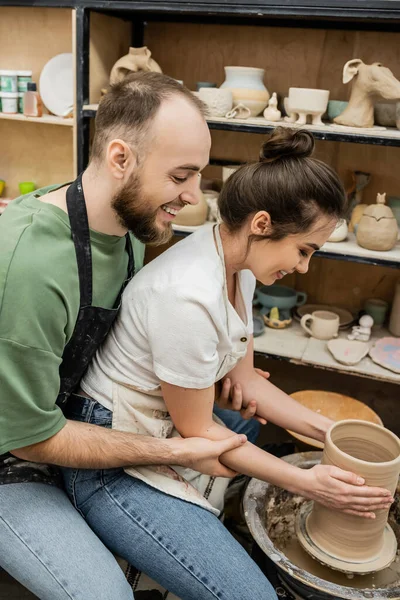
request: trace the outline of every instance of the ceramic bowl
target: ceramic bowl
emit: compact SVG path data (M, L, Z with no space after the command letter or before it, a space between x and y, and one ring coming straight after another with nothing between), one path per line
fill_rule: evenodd
M330 100L328 103L327 111L326 115L329 120L332 122L334 118L338 116L346 109L348 105L348 101Z
M198 93L198 97L206 104L210 117L224 117L228 111L232 110L233 98L231 90L211 87L201 87Z
M375 124L382 126L389 127L396 127L396 102L379 102L375 104L374 111L374 120Z
M296 306L299 306L305 303L307 299L307 295L303 292L299 292L290 287L278 285L272 285L270 286L262 286L256 289L256 297L259 303L263 305L266 308L272 308L276 307L280 310L284 309L289 310Z
M295 113L299 111L302 112L306 112L310 114L314 113L318 113L322 114L326 111L330 94L329 90L314 89L308 88L293 88L289 88L289 96L288 94L290 111Z

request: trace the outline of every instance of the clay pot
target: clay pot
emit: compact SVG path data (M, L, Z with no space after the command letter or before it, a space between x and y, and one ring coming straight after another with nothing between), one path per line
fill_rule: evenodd
M233 100L233 105L242 104L250 109L252 118L258 115L263 111L267 105L270 95L263 82L265 69L246 67L228 66L223 68L225 69L226 78L224 82L220 87L232 90Z
M208 113L210 117L224 117L228 111L232 109L233 100L232 97L232 93L229 89L225 89L206 87L201 87L198 93L198 96L206 105L208 109Z
M330 94L329 90L302 88L296 88L294 87L289 89L289 94L285 105L285 109L289 116L286 120L290 122L295 122L303 126L307 121L307 117L310 117L313 125L323 125L321 118L326 111Z
M358 244L367 249L381 251L386 251L390 250L395 246L398 235L398 228L396 219L390 207L385 205L385 200L386 194L377 194L377 204L370 205L365 209L358 225L356 235Z
M151 57L151 52L147 47L135 48L131 47L128 54L120 58L113 66L110 75L110 84L113 85L124 79L131 72L143 71L150 72L152 71L162 73L160 66Z
M308 518L306 528L313 543L330 559L325 562L331 567L351 572L372 572L386 567L395 559L397 544L393 532L387 524L388 510L376 510L376 519L366 519L329 509L315 502L313 510ZM387 488L394 496L400 472L400 441L392 432L378 425L358 420L345 420L334 423L326 435L322 464L332 465L357 474L365 479L366 485ZM343 563L348 565L342 569Z
M206 200L201 192L200 196L199 201L196 205L187 204L184 208L182 208L174 219L174 224L188 226L196 226L204 224L207 218L208 209L208 205Z

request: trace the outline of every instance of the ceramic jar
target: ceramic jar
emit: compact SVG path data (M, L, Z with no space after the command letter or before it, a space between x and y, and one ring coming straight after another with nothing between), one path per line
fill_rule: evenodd
M327 508L315 502L313 510L308 518L306 528L313 543L331 559L328 564L336 569L357 572L369 572L387 567L396 556L397 544L393 531L387 523L388 510L376 510L376 519L367 519ZM322 464L335 466L363 477L366 485L386 488L394 495L398 482L400 471L400 441L393 433L381 426L363 421L351 419L337 422L332 425L326 436L322 460ZM348 564L347 570L340 567L342 561Z
M400 337L400 278L396 284L394 297L393 300L390 318L389 325L389 330L391 334L397 337Z
M198 95L199 99L205 103L208 109L208 113L210 117L224 117L232 108L233 99L231 90L218 88L204 87L199 89Z
M145 45L144 47L136 48L130 47L128 54L120 58L113 66L110 75L110 84L113 85L124 79L125 76L132 72L142 71L149 72L153 71L161 73L162 71L160 67L155 60L151 58L151 52Z
M396 219L390 207L385 204L385 198L386 194L378 194L376 204L369 205L364 211L358 226L356 235L358 244L363 247L370 250L387 251L391 249L395 246L398 235L398 228Z
M173 223L178 225L189 226L198 226L204 224L207 218L208 210L208 206L207 202L202 193L200 193L199 201L196 205L188 204L183 208L182 208L174 219Z
M223 69L225 69L226 79L220 88L232 90L233 99L233 105L242 104L250 109L252 118L258 115L263 111L267 105L270 95L263 82L263 78L265 73L264 69L259 68L232 66L228 66Z

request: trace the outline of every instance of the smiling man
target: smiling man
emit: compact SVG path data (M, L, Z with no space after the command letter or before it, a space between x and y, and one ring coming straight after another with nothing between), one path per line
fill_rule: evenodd
M196 469L206 474L229 477L234 473L219 462L220 454L244 444L246 437L238 434L218 443L203 439L159 439L111 430L101 422L92 424L74 421L74 409L83 407L78 384L95 352L105 338L116 315L125 282L142 266L145 242L161 243L170 238L173 217L185 204L198 202L199 174L209 160L210 138L201 103L187 90L172 79L156 73L128 76L122 83L112 88L100 103L90 165L74 183L48 187L15 200L1 218L0 303L1 410L0 415L0 565L43 600L133 600L132 592L115 560L72 505L64 490L58 466L87 469L104 469L111 478L115 470L130 465L175 464Z

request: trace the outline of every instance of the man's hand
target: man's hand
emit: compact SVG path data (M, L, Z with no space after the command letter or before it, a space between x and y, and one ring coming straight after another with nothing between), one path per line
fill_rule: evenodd
M242 446L247 440L246 436L242 434L239 435L235 434L225 439L216 441L195 437L183 439L173 439L179 443L176 454L176 458L173 464L193 469L202 473L216 477L224 477L231 478L238 474L226 467L219 461L219 457L224 453Z
M228 376L223 382L219 397L215 400L219 407L219 408L232 410L236 411L240 411L242 418L246 420L254 418L262 424L266 424L266 420L256 414L257 409L257 405L256 401L251 401L245 408L243 405L243 398L241 385L237 381L233 386L230 378ZM265 379L269 379L270 375L269 373L258 368L253 370Z

